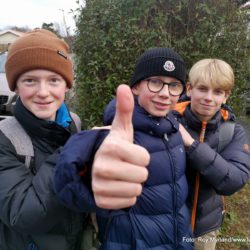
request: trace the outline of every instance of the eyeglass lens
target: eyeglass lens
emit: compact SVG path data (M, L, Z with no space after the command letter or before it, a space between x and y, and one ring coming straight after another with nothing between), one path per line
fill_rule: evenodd
M172 95L180 95L183 91L184 87L183 86L180 82L174 82L166 83L159 79L155 78L149 78L148 80L147 78L148 88L151 92L152 92L156 93L161 91L164 87L166 85L168 85L169 93Z

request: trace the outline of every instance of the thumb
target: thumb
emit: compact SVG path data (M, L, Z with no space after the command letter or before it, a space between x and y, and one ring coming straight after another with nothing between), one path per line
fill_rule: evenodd
M129 86L123 84L118 86L116 94L116 111L114 119L112 123L110 134L118 136L130 142L133 142L133 131L132 118L134 106L134 98L131 90Z

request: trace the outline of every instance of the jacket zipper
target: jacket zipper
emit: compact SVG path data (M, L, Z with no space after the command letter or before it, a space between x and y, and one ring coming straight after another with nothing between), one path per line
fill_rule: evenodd
M191 219L192 227L192 228L193 233L195 229L195 225L197 210L197 208L199 196L200 176L200 173L198 172L196 173L195 188L194 199L193 203ZM204 142L206 129L207 124L204 120L204 122L202 122L202 125L200 133L200 139L199 137L200 142Z
M171 169L173 181L173 199L174 209L173 213L174 219L174 226L173 224L174 230L174 245L177 250L178 236L177 226L176 219L176 213L177 207L176 200L177 202L176 191L176 179L174 166L173 162L172 157L169 150L168 143L169 140L167 134L164 134L164 143L167 150L168 155L170 160Z

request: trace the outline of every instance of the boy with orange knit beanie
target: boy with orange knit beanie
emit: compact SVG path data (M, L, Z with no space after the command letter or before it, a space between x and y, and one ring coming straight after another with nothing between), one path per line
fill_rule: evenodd
M83 214L73 212L62 206L55 196L53 189L53 183L54 167L57 161L58 149L64 145L71 135L77 131L76 124L64 101L66 92L73 86L73 73L72 64L68 52L68 45L53 33L43 29L37 29L27 33L15 41L9 48L6 64L6 75L10 89L19 95L14 110L14 117L7 118L0 122L0 244L0 250L20 249L25 250L31 249L36 250L40 249L49 250L62 249L66 250L75 249L80 249L84 218Z

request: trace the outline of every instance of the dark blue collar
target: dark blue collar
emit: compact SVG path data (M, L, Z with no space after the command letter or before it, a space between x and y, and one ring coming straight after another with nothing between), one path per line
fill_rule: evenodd
M135 104L134 108L132 121L134 128L135 131L142 131L146 133L150 133L160 137L164 136L164 134L169 134L177 132L179 128L179 124L174 116L170 113L165 117L155 117L146 112L138 103L138 101L136 97L135 98ZM115 111L116 99L113 99L107 106L104 113L104 125L111 125L115 114Z

